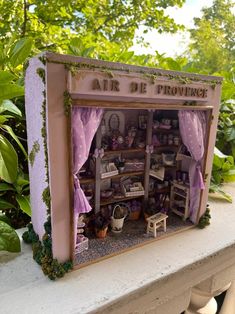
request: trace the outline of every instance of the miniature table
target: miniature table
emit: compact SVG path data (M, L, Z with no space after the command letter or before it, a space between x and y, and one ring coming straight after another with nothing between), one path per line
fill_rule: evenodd
M155 238L157 235L157 229L161 227L165 228L164 229L164 232L166 232L166 219L169 217L165 214L161 213L158 213L154 215L147 218L148 223L147 228L147 235L150 232L152 232Z

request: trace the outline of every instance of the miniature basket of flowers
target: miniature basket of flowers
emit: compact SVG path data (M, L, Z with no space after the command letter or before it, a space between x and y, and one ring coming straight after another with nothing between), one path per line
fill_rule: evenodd
M125 203L120 203L116 205L115 205L113 209L113 212L111 218L111 228L112 232L117 233L118 233L122 232L123 224L124 226L124 221L127 216L129 212L129 208L127 204Z
M136 200L132 200L134 201L130 202L129 209L129 220L138 220L140 217L142 207L141 206L141 202L140 202Z

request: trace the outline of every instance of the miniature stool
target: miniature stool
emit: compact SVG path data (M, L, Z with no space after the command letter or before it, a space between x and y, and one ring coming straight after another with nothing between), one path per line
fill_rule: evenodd
M149 234L149 232L152 232L155 238L157 235L157 229L161 227L165 228L164 229L164 232L166 232L166 219L169 217L165 214L161 213L156 213L158 214L153 215L148 218L147 219L148 223L147 228L147 234Z

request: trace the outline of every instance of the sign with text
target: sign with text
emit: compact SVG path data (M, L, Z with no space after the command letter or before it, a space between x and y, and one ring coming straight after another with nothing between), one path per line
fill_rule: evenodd
M210 97L211 89L209 86L199 82L183 84L174 80L169 80L162 78L153 83L147 78L141 75L135 76L132 74L114 74L112 78L107 77L106 73L90 71L84 71L80 71L74 76L70 75L69 82L69 92L72 94L77 94L81 97L94 99L94 97L90 97L96 95L98 99L104 98L108 96L117 97L139 98L142 99L148 98L153 99L176 99L188 101L207 101Z

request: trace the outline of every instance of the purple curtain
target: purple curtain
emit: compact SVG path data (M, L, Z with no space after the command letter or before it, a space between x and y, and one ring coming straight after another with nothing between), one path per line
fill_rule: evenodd
M103 112L103 109L89 108L80 108L74 106L72 110L72 129L73 151L73 164L74 186L74 211L76 214L89 212L92 209L83 191L80 186L77 174L88 158L91 145L92 141L100 123Z
M190 194L190 218L192 222L196 223L197 217L197 212L199 207L200 195L200 190L205 188L201 170L202 159L203 159L205 148L205 144L204 144L206 132L206 116L204 111L192 111L180 110L178 114L179 118L179 126L182 139L183 143L187 148L191 155L192 159L189 168Z

